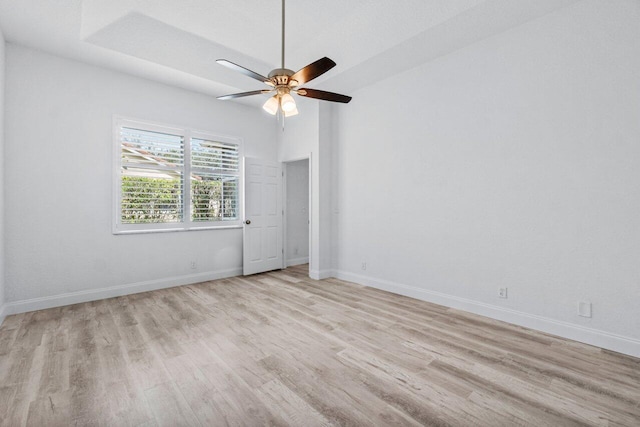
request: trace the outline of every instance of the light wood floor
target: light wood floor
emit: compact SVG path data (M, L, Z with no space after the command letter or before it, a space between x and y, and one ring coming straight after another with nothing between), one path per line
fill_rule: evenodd
M286 425L303 426L326 425L524 425L547 426L595 425L640 426L640 360L447 308L336 280L314 281L306 277L306 265L279 272L215 281L7 317L0 330L0 424L4 426L129 425Z

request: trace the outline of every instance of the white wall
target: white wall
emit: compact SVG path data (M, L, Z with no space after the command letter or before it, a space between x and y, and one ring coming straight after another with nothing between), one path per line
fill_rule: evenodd
M4 261L5 257L4 244L4 175L5 171L4 162L4 120L5 108L4 99L5 77L5 41L0 27L0 325L5 317L4 309L5 295L5 266Z
M6 133L6 247L7 297L12 311L128 292L180 283L193 282L241 273L242 260L242 229L161 233L141 235L115 235L111 234L112 216L112 118L114 114L162 123L181 125L243 138L247 156L276 160L276 134L272 118L260 109L217 100L213 98L8 44L7 50ZM61 299L31 300L75 292ZM198 269L190 269L190 260L197 261ZM134 284L133 288L112 288Z
M286 163L286 206L285 210L286 214L286 266L308 263L309 253L309 162L307 159Z
M277 132L278 140L278 160L282 162L293 161L309 157L310 154L318 149L319 131L319 101L300 97L296 97L296 101L300 114L286 119L285 120L284 130L279 123Z
M339 113L337 224L337 276L499 318L640 356L640 167L640 2L630 0L602 1L583 1L352 94L355 100ZM593 302L593 318L577 317L578 300ZM508 287L508 299L498 299L498 288Z

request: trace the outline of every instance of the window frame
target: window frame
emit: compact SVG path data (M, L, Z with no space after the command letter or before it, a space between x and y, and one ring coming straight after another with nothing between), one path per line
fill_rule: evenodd
M243 140L238 137L228 136L213 132L194 129L182 126L170 125L155 123L144 120L127 118L115 115L113 119L112 138L113 157L112 170L113 201L112 218L112 234L131 234L188 231L241 228L244 215L244 164L243 160L244 154ZM182 137L184 141L184 157L182 194L183 206L183 221L174 223L126 224L121 223L121 195L122 191L121 176L121 159L120 132L121 127L126 127L174 135ZM191 201L191 138L215 141L238 145L238 182L237 219L233 220L205 221L192 222Z

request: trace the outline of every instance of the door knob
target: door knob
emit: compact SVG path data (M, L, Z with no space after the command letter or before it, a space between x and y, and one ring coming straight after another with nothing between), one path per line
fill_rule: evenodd
M251 220L248 220L248 219L243 222L247 225L251 224Z

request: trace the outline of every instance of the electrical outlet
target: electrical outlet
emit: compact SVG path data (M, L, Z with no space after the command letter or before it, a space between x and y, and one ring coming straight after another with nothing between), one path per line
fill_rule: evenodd
M583 301L579 301L578 304L578 312L577 314L582 317L592 318L592 306L591 302Z
M366 262L362 262L361 267L362 270L366 270L367 268L367 264Z
M499 298L503 298L506 299L508 298L507 289L508 288L500 288L499 291Z
M197 261L191 261L190 264L190 268L193 269L197 269Z

